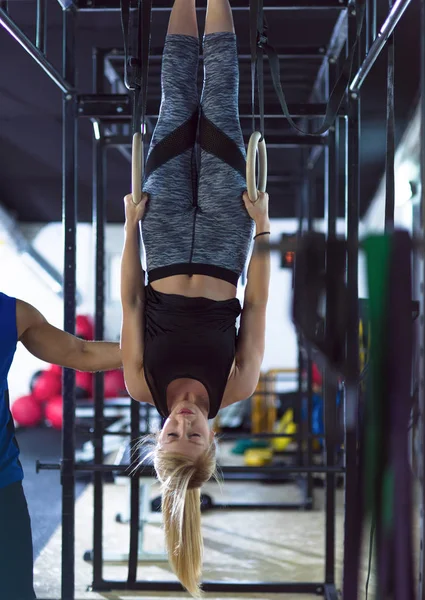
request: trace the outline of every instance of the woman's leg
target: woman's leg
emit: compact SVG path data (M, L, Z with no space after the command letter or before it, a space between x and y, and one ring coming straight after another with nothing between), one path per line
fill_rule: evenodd
M233 18L230 5L228 0L208 0L205 26L205 35L214 33L229 32L234 33L234 29Z
M145 169L143 190L149 194L150 199L142 227L148 270L188 261L190 254L190 247L193 225L191 215L194 210L194 197L196 197L196 177L195 148L199 101L197 82L199 51L199 44L195 5L195 0L176 0L171 14L163 53L161 83L161 103L157 125L153 134Z
M238 98L239 94L239 70L236 39L230 6L227 0L208 0L207 17L204 40L204 84L201 102L200 134L201 160L198 190L198 201L200 210L196 225L194 262L212 262L240 274L244 267L251 240L253 224L243 204L242 195L246 187L245 147L239 120Z
M197 84L197 80L199 53L199 43L195 0L175 0L171 13L163 51L161 75L161 104L157 124L153 134L149 152L151 153L156 144L184 123L197 111L199 102Z
M175 0L169 21L167 35L175 34L191 36L197 38L199 38L197 21L195 0Z

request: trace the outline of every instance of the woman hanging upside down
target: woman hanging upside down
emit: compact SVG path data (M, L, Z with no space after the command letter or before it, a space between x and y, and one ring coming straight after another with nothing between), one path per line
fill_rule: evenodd
M194 0L175 0L169 23L162 60L162 101L145 168L142 201L136 205L131 195L125 197L125 240L122 258L121 294L123 313L122 336L122 356L127 389L135 400L154 404L166 421L156 440L153 455L157 476L162 485L162 506L167 547L171 564L180 581L193 596L199 596L203 546L201 532L200 487L215 474L216 465L214 437L207 424L220 409L247 398L253 393L258 382L265 344L265 320L270 274L269 252L259 251L256 242L250 263L239 332L235 323L242 310L236 294L238 280L245 266L254 231L260 240L267 240L270 229L267 194L262 193L251 203L245 190L246 157L238 110L238 57L231 9L227 0L209 0L203 41L204 83L200 104L197 89L199 42ZM149 283L146 287L139 251L139 221L142 227ZM199 174L196 163L195 144L198 128L200 149Z

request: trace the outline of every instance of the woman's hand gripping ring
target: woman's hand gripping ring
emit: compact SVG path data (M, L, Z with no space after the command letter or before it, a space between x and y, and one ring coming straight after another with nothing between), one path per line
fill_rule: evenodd
M248 144L246 174L248 196L251 202L254 203L258 200L259 196L258 192L265 192L267 184L267 153L265 141L261 133L259 132L254 132L251 136ZM257 187L256 176L256 165L257 151L259 156L259 181Z
M133 135L132 150L132 196L134 204L139 204L142 199L142 188L143 166L143 150L142 133L136 133Z

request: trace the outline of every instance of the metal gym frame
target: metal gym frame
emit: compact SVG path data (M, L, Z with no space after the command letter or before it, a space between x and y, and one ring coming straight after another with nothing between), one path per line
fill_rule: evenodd
M389 39L410 0L397 0L390 8L388 16L378 34L376 18L376 0L369 0L363 43L357 54L354 67L355 74L346 96L346 102L328 135L310 151L305 151L305 179L303 184L300 220L303 232L312 229L313 219L310 184L318 158L325 151L325 214L328 236L336 232L337 200L344 193L347 243L347 281L351 318L347 335L347 359L355 366L358 361L358 270L360 93L363 82ZM77 192L77 125L80 117L116 122L117 118L129 120L131 114L130 99L126 94L79 94L76 87L75 30L78 11L119 11L119 0L59 0L63 10L63 61L61 74L46 58L46 2L37 0L36 43L32 43L8 15L8 1L0 2L0 23L43 69L63 93L63 224L65 237L64 258L64 329L71 333L75 332ZM130 548L127 581L107 581L103 579L102 539L103 521L103 473L128 472L127 466L103 465L103 377L98 373L95 380L95 462L92 466L75 462L75 374L65 368L63 378L64 417L63 422L62 460L60 465L39 465L39 469L60 469L62 489L62 567L61 600L75 600L75 475L77 471L90 471L94 477L94 489L93 590L183 591L178 582L137 581L139 502L139 476L153 476L153 467L141 467L131 481L131 511ZM307 465L283 467L227 467L223 468L225 479L235 475L253 481L284 473L324 473L326 478L325 574L323 582L203 582L205 592L256 593L299 593L321 595L330 600L338 599L335 584L335 474L345 470L346 488L345 540L350 540L350 503L356 500L350 494L355 475L357 441L354 415L358 392L355 386L345 386L345 464L343 469L336 465L337 426L334 385L325 376L326 465L313 466L310 443ZM323 98L338 75L340 53L353 45L356 35L356 5L345 0L281 0L265 7L265 11L314 9L340 11L329 47L323 57L311 104L289 106L292 116L304 117L310 121L324 114ZM94 140L93 219L95 247L95 339L104 339L104 246L106 217L104 192L105 164L105 148L129 141L106 136ZM421 0L421 118L421 235L425 220L425 1ZM139 409L134 401L131 406L131 438L139 436ZM314 141L308 136L293 136L287 140L282 139L280 145L309 146ZM421 339L422 357L425 342L424 325L424 272L421 287ZM420 379L420 403L422 416L425 408L424 368L422 359ZM339 187L338 166L341 148L344 155L344 191ZM419 582L419 599L425 600L425 590L423 586L424 556L422 551ZM267 116L283 118L278 104L265 107ZM152 11L170 11L172 0L163 0ZM233 0L232 10L249 10L244 0ZM94 90L101 89L102 72L96 68ZM159 107L147 105L147 115L156 115ZM425 526L422 508L421 547L425 536ZM250 107L241 106L241 116L250 115ZM311 354L306 359L311 364Z
M115 94L127 91L122 81L122 77L115 67L118 63L122 67L125 56L123 51L118 48L95 48L93 52L94 94L95 98L101 98L108 92ZM130 135L130 123L122 118L116 120L112 117L106 121L102 119L95 119L93 123L99 137L99 152L105 152L107 158L107 150L113 148L119 150L126 159L131 163L131 151L132 139ZM313 473L308 472L304 478L298 474L294 480L294 484L298 486L301 497L298 502L274 503L258 503L244 504L239 502L228 504L220 504L213 501L211 510L222 509L251 510L255 509L266 510L309 510L313 508ZM296 456L297 465L312 465L312 446L315 436L311 433L310 428L298 427L296 436L286 436L296 438L297 447ZM301 137L292 135L280 136L278 143L268 143L268 147L289 147L299 145ZM254 435L237 433L220 434L220 441L227 441L255 437L272 438L273 434ZM322 60L324 49L320 48L302 48L297 57L302 58L307 56ZM307 387L307 423L311 423L312 401L312 381L309 377ZM323 146L326 140L321 137L305 136L300 142L308 146ZM298 381L298 389L299 401L296 412L297 423L301 423L301 408L302 380L300 367ZM150 54L150 60L158 61L163 57L158 49ZM287 451L279 452L279 459L293 456L295 452ZM246 60L250 59L250 54L239 54L239 60ZM95 164L103 169L106 158ZM270 392L256 391L256 395L266 395ZM285 53L284 57L295 51L289 48ZM283 482L287 482L287 476L285 472ZM273 477L273 483L277 482L279 478ZM95 177L102 177L100 170ZM109 89L104 88L108 81ZM86 95L84 101L90 101ZM280 177L282 183L286 178ZM263 378L267 382L267 374ZM231 477L236 478L235 472ZM243 476L242 471L239 476Z

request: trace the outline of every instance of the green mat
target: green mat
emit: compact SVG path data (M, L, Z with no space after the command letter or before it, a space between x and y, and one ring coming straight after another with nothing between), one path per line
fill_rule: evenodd
M231 451L234 454L238 454L243 455L246 450L253 449L269 448L269 443L266 441L252 439L246 440L247 439L238 441L234 447Z

